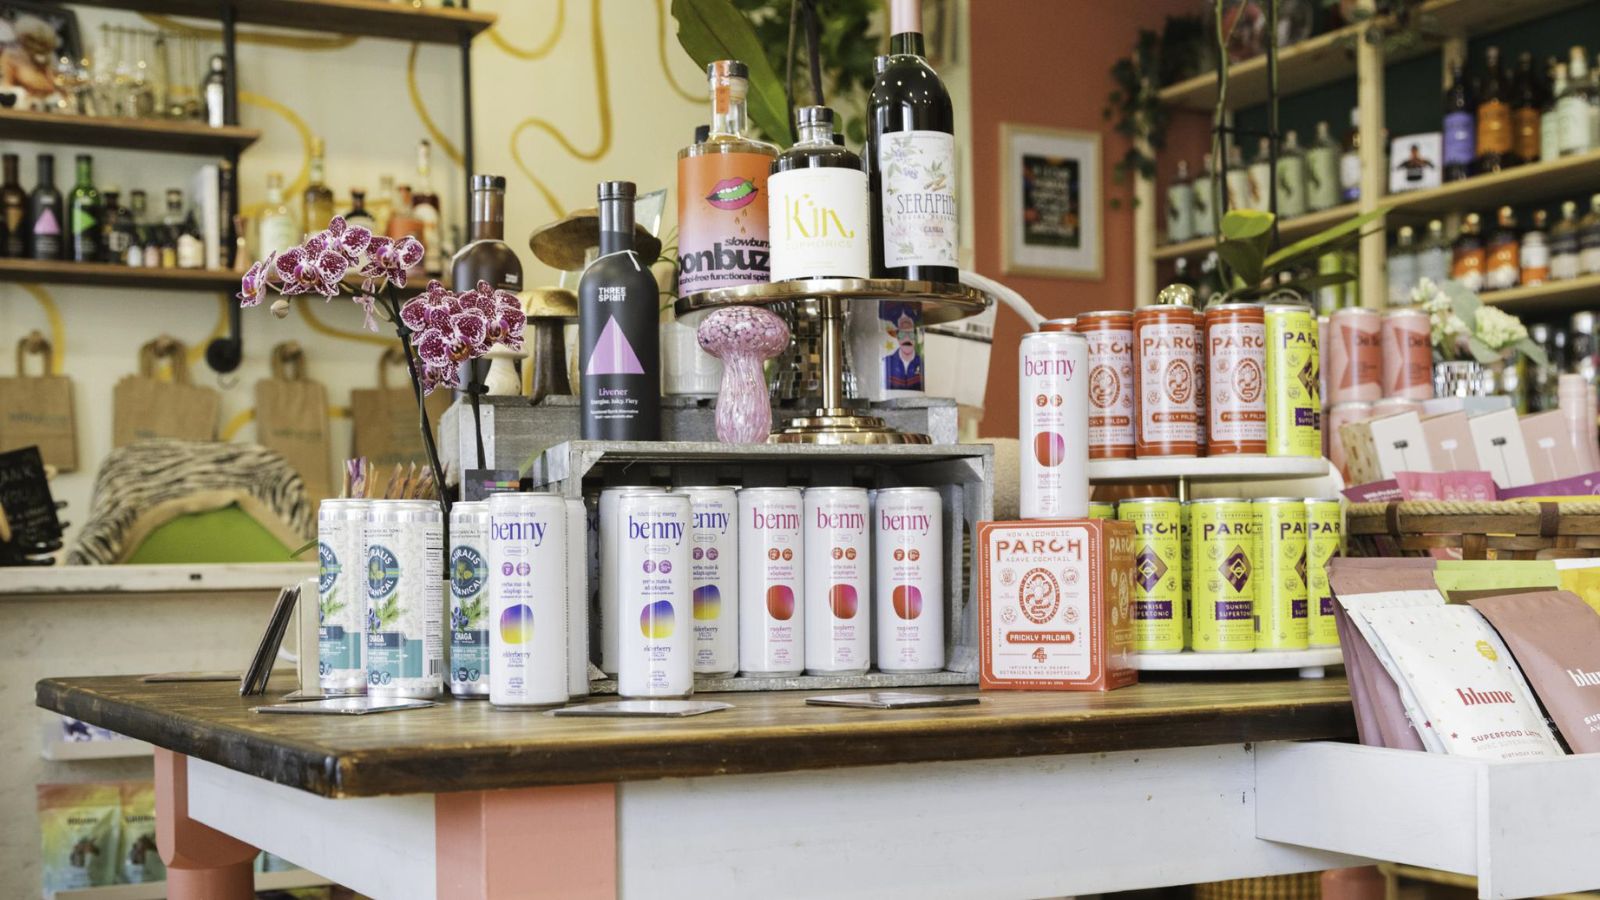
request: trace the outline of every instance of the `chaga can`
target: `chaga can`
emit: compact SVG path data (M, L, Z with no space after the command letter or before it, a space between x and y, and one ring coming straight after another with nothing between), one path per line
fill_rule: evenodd
M694 668L696 675L733 675L739 668L739 603L738 502L735 489L724 486L688 486L674 489L691 497L693 515L691 561L695 647Z
M1333 609L1334 600L1330 586L1328 570L1331 559L1339 554L1342 542L1342 507L1338 498L1307 498L1305 502L1307 518L1307 549L1306 582L1308 601L1308 645L1312 647L1331 647L1339 644Z
M564 704L570 696L568 653L568 509L565 500L556 494L510 492L492 494L487 502L490 516L487 552L489 567L489 659L490 703L506 707L544 707Z
M1321 456L1318 333L1318 324L1308 305L1301 303L1272 303L1264 305L1267 414L1267 454L1273 456Z
M1085 336L1089 370L1088 393L1088 451L1090 459L1118 459L1133 458L1135 454L1135 380L1133 364L1133 313L1123 310L1087 312L1076 317L1074 329Z
M449 535L451 543L448 578L449 603L448 646L448 684L451 694L458 697L484 699L490 695L489 659L490 595L488 580L487 542L489 536L490 516L487 501L461 501L451 506Z
M1255 649L1260 650L1300 650L1308 647L1307 546L1306 534L1307 512L1304 498L1263 498L1252 501L1257 539L1257 559L1255 617Z
M1191 501L1187 506L1189 512L1191 552L1190 569L1191 648L1198 652L1251 652L1255 646L1254 621L1255 589L1257 573L1254 511L1249 500L1234 498L1216 498Z
M1328 369L1325 379L1327 391L1323 399L1330 406L1345 402L1374 401L1382 396L1383 353L1381 347L1381 332L1382 316L1377 310L1360 307L1346 307L1334 311L1330 316L1326 354Z
M432 699L442 694L443 659L444 577L443 515L437 502L416 500L374 500L368 508L365 526L366 546L366 662L370 697Z
M690 623L689 609L692 597L690 563L692 503L688 496L675 494L631 494L619 499L618 513L625 540L618 554L621 608L618 695L627 698L672 698L688 696L694 690L693 666L695 639Z
M1260 304L1231 303L1215 305L1207 309L1204 316L1209 401L1207 410L1208 424L1208 455L1265 454L1267 441L1265 370L1266 365L1264 312Z
M367 674L364 659L366 592L365 567L366 560L365 523L370 500L356 498L322 499L318 509L319 601L319 683L325 697L363 695L367 690Z
M1088 497L1087 460L1087 353L1084 335L1063 331L1042 331L1025 334L1019 345L1019 419L1022 450L1020 462L1020 516L1024 519L1081 519L1087 512Z
M803 494L805 566L804 592L805 618L805 668L809 674L865 674L872 658L870 504L865 488L831 486L807 488Z
M1181 534L1182 503L1176 498L1126 498L1118 503L1117 518L1132 524L1134 531L1134 569L1133 650L1144 653L1173 653L1182 651L1184 642L1183 582Z
M1431 333L1429 315L1422 310L1410 307L1389 310L1383 314L1380 340L1382 360L1382 396L1386 398L1401 398L1424 400L1433 398Z
M1197 338L1196 316L1192 307L1180 305L1156 305L1138 308L1133 314L1134 348L1137 408L1135 441L1137 457L1191 457L1197 454L1196 422L1198 381L1194 370Z

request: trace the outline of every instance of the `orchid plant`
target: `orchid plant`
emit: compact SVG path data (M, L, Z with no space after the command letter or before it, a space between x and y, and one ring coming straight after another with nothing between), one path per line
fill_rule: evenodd
M463 388L460 377L462 364L483 357L492 346L503 345L514 351L522 349L526 318L516 296L481 281L468 291L452 292L434 279L422 293L402 302L408 271L424 258L424 246L413 237L386 238L336 216L326 229L296 246L256 262L243 277L237 299L243 308L260 305L270 291L279 295L269 307L277 318L287 317L291 297L315 294L329 301L341 294L352 270L361 277L360 288L351 299L364 310L364 328L379 331L379 317L393 324L402 345L419 410L423 441L441 498L446 496L445 479L424 400L433 390ZM474 424L478 427L478 402L483 386L471 381L464 387L473 404ZM480 430L477 436L479 467L484 467L484 447Z
M1519 318L1496 307L1484 304L1476 293L1459 282L1451 280L1438 284L1424 277L1411 292L1411 303L1429 314L1432 345L1440 361L1458 360L1468 356L1484 366L1505 358L1507 351L1513 351L1539 366L1549 365L1545 352L1530 336Z

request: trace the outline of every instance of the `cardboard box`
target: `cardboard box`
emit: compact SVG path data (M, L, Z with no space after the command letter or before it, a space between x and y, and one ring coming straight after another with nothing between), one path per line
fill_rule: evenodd
M1432 459L1419 416L1413 411L1382 418L1343 424L1340 429L1351 484L1364 484L1392 478L1395 471L1433 471Z
M1476 454L1482 467L1490 473L1499 487L1517 487L1533 483L1535 480L1517 413L1512 409L1470 417L1468 422Z
M1468 423L1468 413L1458 411L1424 418L1421 424L1427 443L1434 470L1438 472L1481 470Z
M980 522L975 546L979 554L980 684L981 689L1106 691L1136 683L1138 671L1132 667L1133 555L1134 533L1131 523L1111 520L1084 519Z

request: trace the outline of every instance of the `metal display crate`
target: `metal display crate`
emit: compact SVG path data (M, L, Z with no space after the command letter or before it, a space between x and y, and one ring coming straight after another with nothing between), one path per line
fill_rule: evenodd
M636 485L671 487L695 485L762 486L854 486L868 488L923 486L938 489L942 500L945 561L946 670L937 673L796 676L787 678L748 677L696 678L697 691L726 691L867 688L976 684L979 640L976 606L976 567L968 564L977 522L993 518L993 446L986 444L943 444L886 446L740 445L711 442L631 442L571 441L546 449L531 469L532 484L572 498L594 497L605 487ZM614 693L615 681L591 682L592 693Z

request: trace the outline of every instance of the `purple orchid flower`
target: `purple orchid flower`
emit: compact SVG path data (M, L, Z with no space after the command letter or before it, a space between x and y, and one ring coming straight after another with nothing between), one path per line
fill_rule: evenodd
M269 253L266 259L255 262L241 279L241 290L236 296L242 308L254 307L262 302L275 272L274 265L277 253Z

